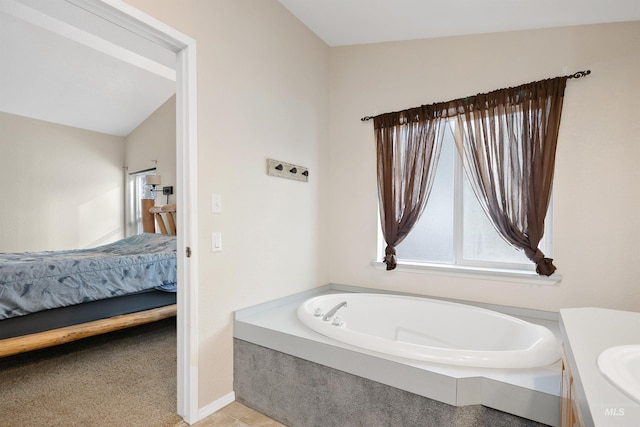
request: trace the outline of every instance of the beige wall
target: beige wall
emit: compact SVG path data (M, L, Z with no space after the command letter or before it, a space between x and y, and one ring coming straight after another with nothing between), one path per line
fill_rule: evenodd
M200 356L199 363L199 406L203 407L232 391L232 314L234 310L325 284L329 280L328 258L325 254L328 216L324 211L328 178L328 81L329 48L274 0L253 1L247 0L188 1L160 0L127 0L134 6L197 40L199 195L199 323ZM272 158L308 167L311 175L308 183L266 176L266 158ZM223 252L211 253L211 234L215 230L223 233ZM222 195L223 214L211 214L211 193Z
M177 190L176 183L176 110L175 95L161 106L126 137L126 162L128 174L156 167L162 182L159 188L167 186L174 186L174 194L169 197L169 203L175 203ZM157 201L159 205L167 203L167 198L159 191Z
M566 28L331 48L330 125L331 156L330 217L331 239L334 243L330 262L332 282L438 296L550 310L576 306L597 306L640 311L640 288L635 265L640 258L640 122L635 116L640 95L640 22ZM582 80L568 82L558 146L554 192L554 262L563 278L557 286L547 286L377 270L369 265L376 255L377 201L373 122L362 123L358 118L461 97L564 74L590 68L592 75Z
M639 164L638 123L627 114L640 94L632 77L639 73L638 23L546 30L336 48L328 48L274 0L187 0L126 0L133 5L197 40L198 101L200 282L199 287L199 406L204 407L232 390L232 311L327 283L333 282L551 310L580 304L640 309L632 266L638 257ZM390 274L370 267L376 252L377 208L372 123L360 123L360 117L458 97L562 74L567 71L591 68L593 75L582 81L569 81L559 147L555 193L555 259L564 280L557 286L528 285L394 272ZM273 158L310 167L311 178L308 184L269 177L265 174L265 158ZM211 254L211 231L223 232L223 251ZM210 194L222 194L223 214L210 214Z
M0 182L3 186L0 196L0 251L14 252L69 249L91 247L124 238L123 195L124 138L79 129L0 112Z
M127 181L125 206L126 236L138 233L138 224L135 219L138 206L133 206L139 202L134 200L133 190L135 183L135 177L130 174L156 168L156 174L161 176L161 183L157 188L155 201L157 205L175 203L178 190L176 183L176 99L175 95L170 98L139 125L130 134L125 137L126 145L126 152L125 157L126 161ZM166 196L162 194L162 187L173 186L173 195Z

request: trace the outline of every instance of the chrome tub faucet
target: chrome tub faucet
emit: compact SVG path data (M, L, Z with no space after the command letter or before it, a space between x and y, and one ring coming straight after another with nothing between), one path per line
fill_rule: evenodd
M323 321L329 321L336 313L340 308L345 307L347 306L347 302L343 301L335 306L325 314L322 318Z

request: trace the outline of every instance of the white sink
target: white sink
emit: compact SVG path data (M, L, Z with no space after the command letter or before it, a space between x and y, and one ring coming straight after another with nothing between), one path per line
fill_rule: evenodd
M612 347L605 350L598 356L597 363L598 368L605 378L619 390L639 404L640 402L640 344L638 345L625 345Z

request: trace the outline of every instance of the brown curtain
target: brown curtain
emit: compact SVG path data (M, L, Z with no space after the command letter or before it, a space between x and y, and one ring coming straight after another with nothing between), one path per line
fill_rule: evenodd
M393 113L382 114L374 118L374 125L377 148L377 165L381 223L386 245L384 262L387 270L395 270L397 261L395 247L406 237L424 210L432 185L435 174L435 168L440 152L442 131L441 122L443 111L436 104Z
M463 160L464 168L480 203L498 232L509 244L521 249L535 263L538 274L549 276L557 269L550 260L537 248L543 236L545 218L550 199L554 170L556 147L567 76L513 87L450 102L449 112L457 117L456 143Z

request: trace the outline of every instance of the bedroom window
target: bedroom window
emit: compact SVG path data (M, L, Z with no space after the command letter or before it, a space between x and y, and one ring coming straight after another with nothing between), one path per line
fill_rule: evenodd
M535 271L535 267L522 251L508 244L496 231L480 205L463 170L462 161L456 150L454 138L455 124L452 120L445 127L442 138L442 144L432 189L425 210L410 233L396 248L399 264L439 265L512 270ZM540 249L546 254L551 254L551 239L544 237L540 244ZM550 207L545 224L545 236L551 236L551 222ZM384 255L384 238L379 252Z
M150 169L129 174L128 192L129 196L127 216L128 217L127 224L128 235L132 235L141 234L143 231L141 201L143 199L154 199L155 203L156 192L151 191L151 187L145 183L147 175L156 175L156 169Z

